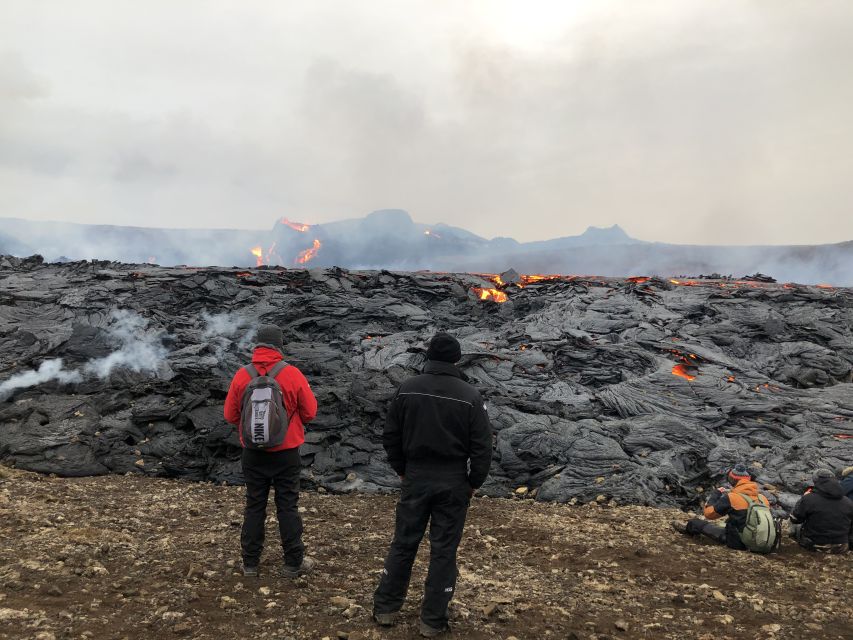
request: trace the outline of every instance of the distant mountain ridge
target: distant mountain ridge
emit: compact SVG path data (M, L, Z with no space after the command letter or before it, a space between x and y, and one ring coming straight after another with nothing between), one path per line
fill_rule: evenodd
M553 273L616 276L659 274L663 276L708 273L732 274L736 277L761 271L786 281L853 285L853 242L810 246L768 246L738 247L664 244L634 239L621 226L588 227L582 234L524 243L505 236L487 239L462 228L441 223L432 225L415 222L406 210L385 208L360 217L313 225L280 218L269 231L215 229L166 229L33 221L0 217L0 252L16 255L42 254L49 262L59 259L104 259L138 263L237 266L337 266L356 269L375 269L498 272L511 266L524 273Z

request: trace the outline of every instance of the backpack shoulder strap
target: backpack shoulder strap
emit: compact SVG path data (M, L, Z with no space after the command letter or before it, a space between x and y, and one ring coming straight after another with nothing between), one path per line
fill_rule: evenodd
M284 361L279 361L276 365L269 370L266 375L270 377L275 378L290 364Z
M744 494L740 494L743 499L747 502L747 508L748 508L755 505L756 501Z
M244 367L244 369L249 375L251 380L252 379L256 378L260 375L259 374L258 370L255 368L253 364L249 364Z

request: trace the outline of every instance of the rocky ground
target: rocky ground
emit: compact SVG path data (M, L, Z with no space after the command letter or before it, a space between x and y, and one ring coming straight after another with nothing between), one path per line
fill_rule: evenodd
M308 547L320 564L316 574L293 581L277 576L282 551L270 543L258 580L239 576L238 538L243 494L242 488L133 476L61 479L0 467L0 638L150 638L397 639L416 637L418 600L424 575L424 557L418 559L410 597L397 628L379 631L370 621L371 594L391 534L394 497L305 493L302 498ZM584 506L475 497L460 553L460 577L452 614L455 638L546 638L707 638L853 638L849 585L853 576L853 556L831 557L808 554L786 539L780 553L763 558L683 538L670 530L667 522L686 515L674 510L592 503ZM268 540L275 541L274 521L268 521Z

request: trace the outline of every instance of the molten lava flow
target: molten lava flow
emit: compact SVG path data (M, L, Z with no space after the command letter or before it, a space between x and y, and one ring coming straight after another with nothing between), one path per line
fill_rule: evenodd
M669 351L678 357L681 362L680 364L675 364L672 369L672 374L684 378L689 381L694 380L697 376L692 373L695 372L699 363L699 359L697 355L691 353L686 355L677 349L670 349Z
M727 377L727 381L730 382L735 382L735 378L736 379L734 375L730 375Z
M314 258L317 254L322 245L318 239L314 239L312 247L300 252L296 260L296 264L304 264L308 262Z
M684 365L680 364L675 364L672 369L672 374L683 378L689 381L694 380L696 376L692 375L688 373Z
M495 275L490 278L497 286L501 287L505 286L505 284L500 275Z
M545 280L558 279L562 276L556 275L530 274L532 275L521 275L521 286L527 285ZM568 276L567 279L573 279L575 276Z
M261 246L256 246L250 250L250 253L256 257L256 266L260 267L264 264L263 259L263 250Z
M685 286L696 286L700 284L697 281L693 280L687 280L683 281L676 279L670 279L669 282L673 284Z
M310 225L291 221L286 218L281 218L281 224L285 225L299 232L306 232L310 229Z
M645 276L635 276L633 277L629 277L627 280L628 282L637 283L637 284L646 282L650 280L652 278Z
M834 289L834 287L832 285L823 283L821 284L817 284L816 287L822 289Z
M492 289L473 287L472 290L481 300L491 300L495 302L502 303L508 300L507 294L497 289Z
M840 440L845 439L853 439L853 435L847 434L835 434L833 437Z

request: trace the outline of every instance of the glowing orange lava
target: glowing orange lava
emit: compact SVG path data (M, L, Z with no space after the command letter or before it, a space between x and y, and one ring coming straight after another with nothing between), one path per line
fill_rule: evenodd
M299 232L307 232L311 228L310 225L291 221L286 218L281 218L281 224L285 225Z
M629 282L638 283L643 283L648 281L652 278L645 276L635 276L634 277L630 277L626 280Z
M300 252L296 260L296 264L304 264L308 262L314 258L317 254L321 247L321 243L318 239L314 239L312 247Z
M497 289L492 289L473 287L472 290L481 300L491 300L495 302L502 303L506 302L508 298L507 294Z
M263 259L263 250L261 246L256 246L250 250L250 253L255 256L256 260L256 266L260 267L264 264Z
M675 364L672 369L672 374L683 378L689 381L694 380L696 376L689 374L686 369L684 365L680 364Z

